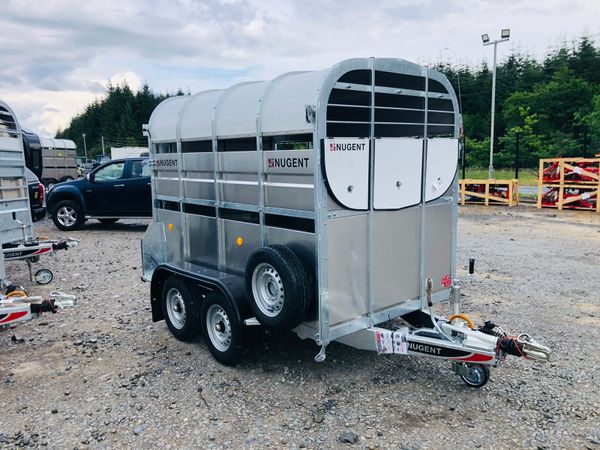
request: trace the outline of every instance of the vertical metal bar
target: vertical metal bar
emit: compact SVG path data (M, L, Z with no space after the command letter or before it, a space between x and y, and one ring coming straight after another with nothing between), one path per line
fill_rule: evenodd
M322 156L321 143L326 137L326 117L327 97L330 93L320 89L315 118L315 130L313 135L314 169L314 190L315 226L317 270L317 284L318 320L318 333L317 344L325 346L329 343L329 308L328 285L328 247L327 224L328 217L327 204L327 193L322 171Z
M158 222L155 202L156 190L156 175L155 162L156 154L154 146L149 128L149 125L144 125L148 128L146 129L148 140L148 146L150 159L149 163L153 164L152 165L151 175L150 182L151 189L152 209L152 222Z
M520 140L520 133L516 133L516 139L515 160L515 179L519 179L519 160Z
M188 227L187 218L183 211L184 198L183 165L182 145L181 138L181 121L182 113L185 109L186 105L184 105L178 114L176 125L176 151L178 163L177 166L179 198L179 216L181 220L181 239L180 244L183 248L182 251L184 261L189 261L189 253L190 251L188 239Z
M425 79L424 115L423 134L423 145L421 175L421 191L420 208L419 241L419 297L422 309L425 309L426 298L425 295L425 248L426 242L425 237L426 213L425 215L426 203L426 191L427 185L426 181L427 169L428 130L428 92L429 84L428 73L429 69L428 66L424 66L423 71Z
M374 186L375 146L374 130L375 112L375 76L374 59L372 56L369 60L369 67L371 71L371 113L370 117L369 148L369 205L367 220L367 277L368 311L369 319L369 326L374 327L373 317L374 301L373 270L373 222Z
M495 41L494 44L493 64L492 79L492 88L491 111L491 120L490 143L490 154L489 175L488 173L489 179L494 179L493 159L494 137L495 110L495 99L496 77L496 68L497 46L498 41Z
M218 181L219 164L218 155L218 144L216 132L216 116L218 107L218 103L214 110L213 118L211 123L212 135L213 168L214 195L215 197L215 216L217 228L218 243L218 269L223 271L224 265L224 238L223 227L220 218L220 193Z
M540 158L539 162L538 181L537 207L539 210L542 206L542 190L543 178L544 172L543 174L544 166L544 160Z
M262 131L262 99L260 97L256 120L256 133L257 167L258 185L259 195L258 204L260 235L260 240L261 246L265 246L265 234L264 211L264 206L265 202L264 197L264 169L263 158ZM269 85L268 83L262 97L266 92Z

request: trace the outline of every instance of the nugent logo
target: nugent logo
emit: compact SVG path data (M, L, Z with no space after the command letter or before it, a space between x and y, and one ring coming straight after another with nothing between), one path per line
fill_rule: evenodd
M329 143L329 151L364 151L366 148L366 142L360 143Z
M309 168L309 157L303 157L301 158L297 157L272 157L267 159L267 168Z
M161 167L177 167L178 165L178 160L176 159L157 159L153 160L149 160L148 163L151 166L160 168Z

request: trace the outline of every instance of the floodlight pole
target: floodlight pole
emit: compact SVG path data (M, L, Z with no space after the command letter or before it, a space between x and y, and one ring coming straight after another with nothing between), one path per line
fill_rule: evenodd
M504 38L482 43L485 46L492 45L494 46L492 76L492 86L491 109L491 120L490 143L490 153L489 174L489 179L494 179L493 159L494 137L495 109L495 101L496 79L496 70L497 48L497 43L505 42L509 40L509 38Z
M87 164L88 159L87 155L86 138L86 134L84 133L82 133L83 142L84 146L84 153L86 161Z

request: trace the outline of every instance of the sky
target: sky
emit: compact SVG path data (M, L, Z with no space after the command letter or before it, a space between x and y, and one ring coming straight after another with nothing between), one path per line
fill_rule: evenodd
M88 0L2 0L0 19L0 98L13 108L22 126L46 137L53 137L57 129L66 127L74 115L82 112L87 104L104 95L108 83L126 82L135 90L146 81L154 91L173 92L180 88L193 93L206 89L227 87L240 81L269 79L290 70L320 70L351 57L397 57L422 64L442 62L475 66L492 60L492 47L482 47L480 35L487 32L492 39L499 38L501 28L511 28L511 40L498 46L499 61L515 48L541 59L552 49L586 35L598 42L600 38L600 0L514 0L510 1L448 0Z

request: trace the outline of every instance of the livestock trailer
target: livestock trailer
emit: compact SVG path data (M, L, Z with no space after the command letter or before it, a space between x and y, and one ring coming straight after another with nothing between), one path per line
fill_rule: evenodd
M6 103L0 101L0 243L3 247L18 242L30 241L33 237L32 223L27 182L25 176L25 163L22 130L14 113ZM5 281L4 259L3 255L0 259L0 288Z
M445 319L432 315L432 305L460 297L456 282L457 172L461 118L453 88L442 73L399 59L346 59L324 71L286 73L270 81L244 82L225 89L169 98L157 106L144 129L148 137L152 168L153 220L142 240L143 279L151 282L152 320L164 320L178 339L190 340L202 333L210 351L221 363L234 364L243 346L246 327L257 325L276 330L292 330L302 338L312 338L321 348L315 359L322 362L328 344L334 341L382 353L425 355L452 360L454 369L468 385L483 386L489 377L488 365L494 365L509 353L546 359L550 351L524 335L511 339L491 323L477 331L468 318L459 315Z
M46 186L57 183L77 179L77 174L76 144L73 141L65 139L59 139L41 138L43 169L40 179Z

